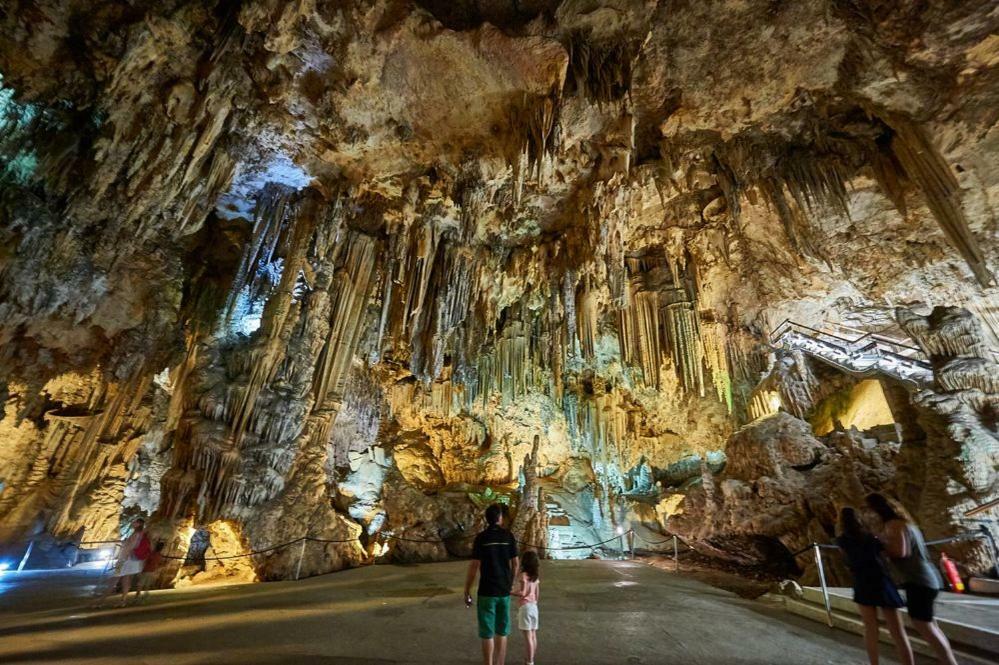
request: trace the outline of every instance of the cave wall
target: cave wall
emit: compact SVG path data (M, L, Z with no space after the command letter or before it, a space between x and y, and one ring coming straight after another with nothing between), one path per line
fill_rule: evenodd
M134 3L26 0L0 17L0 388L0 541L14 546L30 537L108 539L128 516L143 513L175 551L186 552L193 529L213 525L223 555L265 549L305 535L348 543L309 543L302 570L309 575L383 557L431 559L464 553L460 529L474 529L485 489L511 502L524 531L543 532L546 501L555 502L594 542L633 522L663 526L634 496L661 492L680 464L717 458L748 422L780 403L797 416L815 395L774 373L768 334L780 321L831 322L919 337L895 307L963 306L982 322L981 345L996 344L997 197L995 92L999 68L998 18L980 3L842 1L469 3L236 1ZM965 434L950 411L934 421L935 397L907 394L927 435L923 452L905 452L901 468L910 480L949 446L989 456L995 433L994 406L975 392ZM830 446L829 484L851 463L874 465L864 488L895 484L892 468L852 439ZM266 580L294 574L298 553L284 549L252 559L253 575ZM776 534L733 516L736 533L796 540L799 525ZM974 501L995 493L995 479L974 477ZM982 388L949 383L943 366L934 366L945 394ZM932 528L955 529L958 503ZM968 471L955 461L939 483Z

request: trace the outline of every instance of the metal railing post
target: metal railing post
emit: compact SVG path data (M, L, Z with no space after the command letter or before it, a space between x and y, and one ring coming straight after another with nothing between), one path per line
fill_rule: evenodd
M677 572L679 571L678 546L678 537L674 534L672 538L673 539L674 559L674 571Z
M813 547L823 598L825 608L827 617L827 623L829 627L833 627L833 620L829 594L825 576L821 553L821 549L818 543L813 543Z
M305 550L305 546L308 539L307 537L303 537L301 541L301 545L299 555L296 571L295 580L299 580L304 557Z
M29 543L23 556L17 568L17 572L21 572L24 568L29 559L33 546L33 538Z
M992 573L999 578L999 550L994 537L991 532L985 524L980 524L979 529L980 533L979 538L985 541L988 550L992 561Z

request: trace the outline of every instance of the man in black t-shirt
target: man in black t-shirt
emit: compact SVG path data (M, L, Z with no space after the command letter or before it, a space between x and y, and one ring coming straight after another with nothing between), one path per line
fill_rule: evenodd
M477 615L479 635L482 640L483 665L502 665L505 661L507 638L510 631L510 594L519 563L516 542L511 532L504 528L504 512L499 504L492 504L486 510L485 515L488 527L476 536L473 547L473 558L469 566L464 590L466 606L472 605L471 588L477 573L479 577L477 599Z

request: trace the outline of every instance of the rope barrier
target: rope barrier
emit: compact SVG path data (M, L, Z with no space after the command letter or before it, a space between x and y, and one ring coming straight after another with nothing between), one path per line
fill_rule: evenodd
M590 545L583 545L568 547L543 547L547 551L567 551L583 549L591 549L618 539L628 533L634 533L632 530L623 534L614 536L606 540ZM388 539L405 542L425 544L445 544L447 540L436 540L414 539L397 536L392 534L384 533L383 536ZM528 547L539 547L534 543L529 543L518 539L514 539L517 544ZM460 538L448 539L449 540L467 540L475 537L479 534L469 534Z
M408 538L387 533L379 534L388 539L404 542L427 544L445 544L449 540L466 540L477 537L477 534L469 534L464 536L447 539L435 540L429 540Z
M326 544L341 544L357 542L357 538L343 539L325 539L308 536L304 536L265 549L252 551L247 553L217 557L200 557L195 560L202 561L217 561L233 559L252 556L269 553L304 541L309 541L318 542ZM179 560L188 560L188 555L180 556L162 555L164 559Z
M546 551L570 551L584 549L593 549L599 546L621 538L628 533L634 533L630 531L623 534L614 536L606 540L590 545L584 545L568 547L558 547L560 548L545 547ZM516 540L517 543L531 547L536 547L536 545Z
M197 557L197 561L219 561L246 557L263 554L281 549L290 545L298 543L307 538L301 536L300 538L268 548L261 550L240 554L217 557ZM188 555L180 556L162 555L164 559L179 560L186 560L190 557Z
M317 542L327 544L342 544L359 542L357 538L341 539L326 539L309 536L304 536L271 547L240 554L212 557L198 557L196 561L218 561L236 559L270 553L304 541ZM640 537L633 529L594 544L587 544L565 547L542 547L547 551L570 551L586 549L594 549L630 534L636 536L648 544L654 544ZM464 536L437 540L407 538L389 533L376 534L390 540L421 544L445 544L449 540L467 540L475 537L479 534L468 534ZM186 561L190 557L186 555L182 556L162 555L162 559ZM517 544L528 547L540 547L536 544L514 539ZM87 544L106 543L116 543L120 541L91 541Z
M351 543L359 541L357 538L343 539L324 539L308 536L303 538L309 541L316 542L320 542L326 544L334 544ZM293 543L298 541L292 541Z
M271 547L246 553L215 557L198 557L198 561L220 561L248 557L273 552L304 541L317 542L327 544L344 544L357 542L358 538L340 539L326 539L308 536L304 536ZM662 541L651 541L643 537L633 529L597 543L565 547L543 547L547 551L571 551L596 548L616 540L626 535L633 535L647 545L657 546L672 542L672 537ZM466 540L476 537L477 534L470 534L460 537L436 540L408 538L388 533L380 533L385 539L420 544L445 544L449 540ZM939 545L957 541L983 538L980 532L967 532L953 537L926 542L926 545ZM830 543L819 543L813 542L790 555L795 558L818 547L822 549L838 549L837 545ZM162 555L162 558L170 560L188 560L188 555L181 556ZM86 541L79 544L116 544L120 541ZM516 544L528 547L538 547L538 545L515 539ZM681 540L686 549L683 553L694 551L689 545Z
M216 557L199 557L197 561L217 561L235 559L269 553L305 541L319 542L326 544L344 544L357 542L357 538L343 539L325 539L308 536L304 536L265 549L239 554ZM449 540L466 540L476 537L478 534L469 534L461 537L450 539L433 540L408 538L388 533L377 534L391 540L422 544L444 544ZM569 551L583 549L592 549L616 540L622 536L614 536L606 540L594 544L555 548L551 547L544 547L548 551ZM188 560L188 555L182 556L162 555L162 558L170 560ZM533 543L529 543L515 539L518 544L529 547L538 547ZM635 532L633 530L621 535Z
M681 543L690 550L694 550L689 545L677 536L671 536L665 540L659 541L651 541L643 537L633 530L629 533L633 533L639 540L648 545L660 545L668 543L672 543L674 537L678 538L680 543Z

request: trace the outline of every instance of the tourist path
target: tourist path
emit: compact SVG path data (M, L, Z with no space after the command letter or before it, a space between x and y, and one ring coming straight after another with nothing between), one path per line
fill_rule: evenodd
M54 594L51 580L43 587L7 579L0 597L0 663L252 664L265 663L356 665L480 663L473 611L461 603L464 561L402 566L373 566L300 581L154 592L148 603L134 608L99 610L81 608L72 591ZM866 662L859 637L791 616L783 611L640 563L585 560L543 562L538 665L768 664L853 665ZM513 635L508 664L522 663L522 637Z

